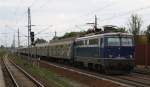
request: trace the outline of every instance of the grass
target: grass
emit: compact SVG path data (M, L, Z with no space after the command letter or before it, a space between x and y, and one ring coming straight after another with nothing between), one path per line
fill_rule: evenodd
M43 68L40 67L40 68L36 66L32 67L34 66L26 60L22 58L18 57L15 56L15 63L19 65L24 67L27 71L29 71L33 74L37 76L39 76L44 79L50 82L51 84L52 82L55 86L53 87L74 87L69 83L70 81L68 79L63 77L63 78L58 76L54 71L51 71L47 69ZM12 58L12 55L8 55L11 56Z
M0 49L0 57L2 57L6 54L6 50L1 48Z

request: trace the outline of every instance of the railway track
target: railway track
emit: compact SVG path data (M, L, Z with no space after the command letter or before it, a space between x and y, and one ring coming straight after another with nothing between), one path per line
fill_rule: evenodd
M134 73L132 73L128 75L116 76L106 76L106 78L111 79L115 81L121 82L122 83L130 85L128 86L137 87L150 87L150 78L144 77L143 77L142 73L140 76ZM144 74L144 76L145 76L145 75Z
M44 87L44 85L39 82L25 71L20 67L16 65L16 64L11 61L5 56L6 57L2 59L3 62L6 69L9 74L10 77L12 81L14 86L12 87Z
M84 70L73 67L68 66L54 63L43 61L39 61L42 63L49 64L47 65L52 66L54 67L63 69L69 71L78 73L82 75L86 75L88 77L92 77L92 78L105 80L118 84L122 86L131 87L150 87L150 75L146 75L137 73L133 73L126 75L106 75L95 72L87 71L89 70Z
M123 79L124 80L129 81L128 84L130 84L137 87L137 86L140 87L150 87L150 76L136 73L131 73L131 74L124 76L118 76L117 78Z

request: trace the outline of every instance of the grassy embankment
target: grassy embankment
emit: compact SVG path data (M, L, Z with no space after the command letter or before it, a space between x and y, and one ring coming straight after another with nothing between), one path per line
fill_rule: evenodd
M1 49L0 47L0 58L1 58L6 54L6 50L5 49Z
M61 77L59 76L53 71L42 68L41 67L33 66L34 65L28 62L28 61L23 58L16 56L12 55L14 54L9 54L9 57L15 57L14 60L16 64L21 66L25 68L24 69L28 71L33 74L33 75L38 76L41 78L45 79L46 81L51 82L49 83L53 85L53 87L74 87L70 84L70 80L64 77Z

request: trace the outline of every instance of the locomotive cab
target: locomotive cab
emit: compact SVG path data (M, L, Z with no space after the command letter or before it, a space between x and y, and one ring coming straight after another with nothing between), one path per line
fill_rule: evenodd
M133 40L132 36L120 34L116 34L118 35L108 35L104 36L104 40L103 53L100 54L103 54L104 60L103 60L104 62L103 63L104 67L107 72L111 71L111 72L115 71L113 72L131 72L129 71L133 70L134 62L133 64L134 51Z

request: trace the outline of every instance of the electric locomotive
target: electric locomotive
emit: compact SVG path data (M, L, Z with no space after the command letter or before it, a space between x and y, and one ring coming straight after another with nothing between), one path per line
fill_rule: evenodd
M85 66L89 68L105 71L103 72L107 73L123 73L127 72L127 73L133 70L134 66L133 58L134 56L134 49L133 40L132 36L124 33L104 33L106 34L102 34L90 36L78 38L75 41L75 47L74 60L81 65Z

